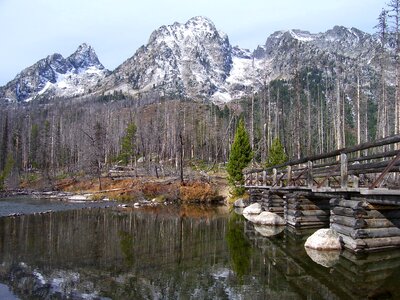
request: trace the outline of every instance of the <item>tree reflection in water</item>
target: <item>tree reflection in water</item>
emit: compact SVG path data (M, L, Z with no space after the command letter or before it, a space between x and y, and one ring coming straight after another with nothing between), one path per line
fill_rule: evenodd
M231 213L228 223L226 237L230 258L232 268L239 279L242 280L244 275L246 275L249 273L251 257L252 253L252 248L250 243L243 230L244 226L244 219L242 216L235 213Z

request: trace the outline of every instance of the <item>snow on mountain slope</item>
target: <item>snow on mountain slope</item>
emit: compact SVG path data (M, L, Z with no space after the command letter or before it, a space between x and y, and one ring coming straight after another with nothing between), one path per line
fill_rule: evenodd
M117 91L133 95L165 96L169 98L187 98L223 103L246 96L261 89L265 84L275 79L288 79L300 68L316 68L334 73L340 72L344 68L351 70L360 69L366 82L378 71L377 43L374 37L357 29L337 26L323 33L314 33L298 30L277 31L268 37L265 43L253 51L231 46L227 35L217 29L211 21L204 17L194 17L183 24L179 23L161 27L152 33L147 44L139 48L134 55L124 62L112 72L105 70L91 47L85 44L80 45L76 52L67 58L63 58L60 54L53 54L24 70L12 81L0 89L0 98L12 101L28 101L39 96L49 96L68 97L85 95L91 92L110 93Z
M48 95L48 96L67 97L82 95L89 92L97 86L104 78L108 72L99 61L97 56L92 47L86 44L82 44L78 48L72 55L65 59L62 55L58 54L51 55L19 73L14 80L10 81L7 85L1 88L0 93L0 97L8 99L10 101L23 101L28 102L39 96Z
M168 95L174 94L178 97L209 98L216 92L223 89L223 85L230 72L232 66L231 47L227 36L216 29L214 24L209 20L203 17L195 17L183 24L177 23L167 26L162 26L151 34L148 44L140 48L135 54L116 69L107 84L110 89L128 89L142 92L151 89L157 89Z

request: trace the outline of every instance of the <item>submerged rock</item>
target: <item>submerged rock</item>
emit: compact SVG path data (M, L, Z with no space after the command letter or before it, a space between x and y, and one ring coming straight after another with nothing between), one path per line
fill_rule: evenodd
M243 214L249 214L253 215L255 214L257 215L261 213L262 209L261 205L259 203L255 203L248 206L243 210Z
M338 250L342 249L342 245L341 244L339 235L333 230L331 229L319 229L307 239L305 243L305 247L317 250Z
M255 217L253 222L260 225L270 225L281 226L286 224L286 221L281 217L275 213L269 212L263 211L265 212L261 212L258 216Z

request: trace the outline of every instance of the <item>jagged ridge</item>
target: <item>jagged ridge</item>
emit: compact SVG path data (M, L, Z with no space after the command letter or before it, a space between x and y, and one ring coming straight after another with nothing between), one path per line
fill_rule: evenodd
M53 54L21 72L15 79L0 89L0 97L20 101L26 101L43 94L67 97L86 94L91 91L110 93L117 90L129 94L141 94L151 91L161 95L175 98L186 97L194 99L210 100L217 103L226 102L239 98L257 90L270 81L279 78L287 79L293 76L293 70L306 67L328 69L332 74L338 68L360 69L367 78L377 69L376 54L377 43L372 36L357 29L338 26L324 33L313 34L302 30L277 31L268 38L264 45L252 51L231 46L227 35L217 30L215 26L209 19L202 17L195 17L183 24L177 23L159 28L152 33L147 44L139 48L133 56L125 61L108 76L108 72L99 61L93 49L88 45L82 44L75 53L65 59L59 54Z
M52 54L20 72L16 77L0 90L0 96L11 101L29 101L41 95L67 97L85 94L95 87L106 76L108 72L100 62L93 48L84 43L71 55L65 59L60 53Z

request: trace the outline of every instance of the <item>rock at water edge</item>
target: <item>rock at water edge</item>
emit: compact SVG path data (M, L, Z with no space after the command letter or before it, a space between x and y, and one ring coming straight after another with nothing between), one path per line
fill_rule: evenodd
M262 209L261 204L257 203L256 203L250 205L243 210L243 214L250 214L254 215L255 214L257 215L261 213Z
M233 205L234 207L243 208L246 206L243 199L241 198L240 198L236 200Z
M342 249L342 245L341 244L339 235L333 230L331 229L319 229L307 239L305 243L305 247L317 250L338 250Z
M265 211L261 213L255 218L254 223L261 225L270 225L281 226L286 224L286 221L281 217L275 213Z

